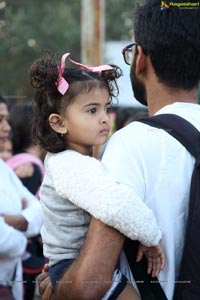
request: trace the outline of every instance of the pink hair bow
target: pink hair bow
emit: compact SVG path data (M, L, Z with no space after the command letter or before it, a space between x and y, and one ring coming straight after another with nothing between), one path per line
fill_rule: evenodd
M65 67L65 63L66 59L70 54L71 53L66 53L62 56L60 65L58 68L59 72L58 79L56 83L58 91L63 95L65 94L69 87L69 84L62 75L63 75ZM70 59L71 62L76 65L79 66L84 69L93 72L98 72L101 77L101 75L102 71L114 69L109 65L103 65L91 67L85 66L87 65L82 64Z
M101 77L101 75L102 71L114 69L109 65L103 65L91 67L85 66L87 65L82 64L70 59L71 62L76 65L79 66L84 69L92 72L98 72Z
M56 83L58 91L63 95L65 94L68 89L69 85L68 83L62 75L63 75L65 67L65 63L66 59L69 55L71 53L66 53L62 56L61 60L61 64L58 68L59 71L58 80Z

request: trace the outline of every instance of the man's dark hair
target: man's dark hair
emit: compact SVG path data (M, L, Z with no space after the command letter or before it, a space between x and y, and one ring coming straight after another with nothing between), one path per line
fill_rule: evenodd
M145 54L150 56L151 61L159 81L173 88L182 88L188 90L198 85L200 78L200 9L181 9L177 7L171 6L169 8L161 9L161 0L147 0L144 5L138 5L135 12L134 25L134 31L135 41L141 45ZM180 0L172 2L182 3L186 1Z

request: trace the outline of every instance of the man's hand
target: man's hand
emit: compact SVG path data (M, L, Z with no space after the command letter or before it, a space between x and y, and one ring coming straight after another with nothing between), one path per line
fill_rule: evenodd
M42 272L37 278L38 285L39 289L39 291L42 297L41 300L53 300L53 287L52 289L50 278L48 272L49 268L48 264L45 264L45 265Z
M138 263L142 258L144 254L147 257L148 263L147 273L152 275L152 277L156 277L163 268L164 268L165 264L165 257L164 252L161 246L161 245L149 247L140 244L138 250L138 252L136 260Z

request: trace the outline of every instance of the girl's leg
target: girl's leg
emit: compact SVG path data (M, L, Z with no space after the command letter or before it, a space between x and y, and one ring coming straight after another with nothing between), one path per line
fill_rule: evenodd
M125 288L118 297L117 300L140 300L141 298L137 291L136 291L132 285L133 284L128 283Z
M138 292L128 280L124 274L118 269L116 269L113 274L112 282L112 286L110 288L104 296L102 300L140 300L141 298Z

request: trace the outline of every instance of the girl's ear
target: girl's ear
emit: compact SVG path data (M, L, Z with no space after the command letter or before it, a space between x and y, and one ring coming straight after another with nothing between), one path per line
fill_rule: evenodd
M54 113L50 115L48 119L49 121L50 126L54 132L55 131L57 133L62 134L66 134L67 132L67 126L66 124L60 115Z

